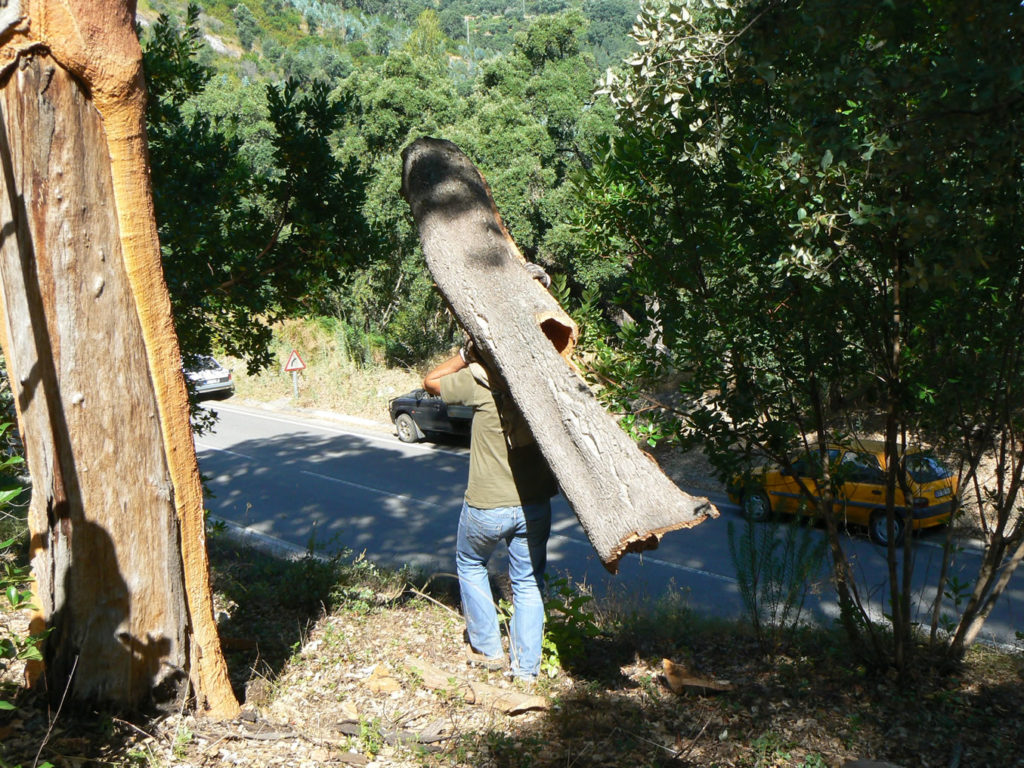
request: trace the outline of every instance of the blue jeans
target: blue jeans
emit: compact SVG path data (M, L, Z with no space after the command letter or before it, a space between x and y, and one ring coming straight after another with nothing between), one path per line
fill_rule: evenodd
M463 610L472 649L488 657L500 657L503 653L497 615L488 578L487 563L499 541L505 541L508 549L510 577L513 595L513 614L510 631L510 648L512 675L519 677L536 677L540 671L544 618L542 584L546 561L546 546L551 526L550 500L540 503L483 510L463 504L457 535L456 562Z

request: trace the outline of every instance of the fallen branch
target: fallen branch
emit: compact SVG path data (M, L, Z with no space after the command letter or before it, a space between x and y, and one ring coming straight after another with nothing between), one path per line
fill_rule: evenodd
M678 694L689 688L713 691L730 691L734 689L734 685L728 681L711 679L692 674L687 668L668 659L663 659L663 668L664 676L671 690Z
M387 744L394 746L405 746L416 745L425 751L432 752L441 751L440 747L436 746L436 742L448 740L450 736L441 732L443 723L435 720L428 728L421 732L403 730L396 727L381 729L381 736ZM335 730L348 736L359 737L363 735L365 725L355 720L344 720L335 724Z

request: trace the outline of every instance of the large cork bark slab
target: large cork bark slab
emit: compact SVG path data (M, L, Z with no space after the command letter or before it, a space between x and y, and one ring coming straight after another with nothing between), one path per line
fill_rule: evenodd
M461 325L505 381L568 500L604 565L613 573L625 552L653 549L666 532L695 525L718 512L707 500L683 493L607 414L567 360L577 335L577 327L549 293L524 268L524 259L503 225L486 182L470 160L451 142L423 137L404 150L402 193L412 209L428 268Z

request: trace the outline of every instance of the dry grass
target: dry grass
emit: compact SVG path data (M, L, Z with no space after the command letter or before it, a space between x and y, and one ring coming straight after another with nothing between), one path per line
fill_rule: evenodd
M387 368L382 363L360 366L351 360L342 333L328 326L309 321L285 321L278 327L273 345L273 353L279 364L255 376L246 373L244 362L226 357L223 362L232 369L238 399L267 403L298 409L325 410L380 422L389 422L387 406L390 399L420 386L423 371ZM298 397L294 397L293 375L283 370L292 350L296 350L307 367L296 376Z

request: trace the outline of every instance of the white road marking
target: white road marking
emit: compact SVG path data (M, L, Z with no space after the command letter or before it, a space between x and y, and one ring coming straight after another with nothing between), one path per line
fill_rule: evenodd
M429 507L445 509L449 505L442 505L437 503L416 498L406 494L398 494L382 489L346 480L336 477L306 470L298 470L299 474L311 476L322 480L347 486L386 497ZM207 450L223 453L255 462L256 458L228 449L196 443L197 450Z
M434 502L418 499L412 496L405 494L397 494L377 488L345 480L335 477L305 470L299 470L300 474L308 475L323 480L348 486L387 497L401 500L425 506L442 509L447 509L449 505L442 505Z
M657 558L648 556L644 553L640 553L636 556L640 559L641 564L648 563L696 575L704 576L731 584L738 584L737 579L703 569L691 567ZM563 534L557 534L553 533L549 539L565 541L589 549L593 548L591 542Z
M204 450L215 451L252 461L254 462L255 458L232 450L208 445L201 444L197 442L195 445L197 451L200 450Z

